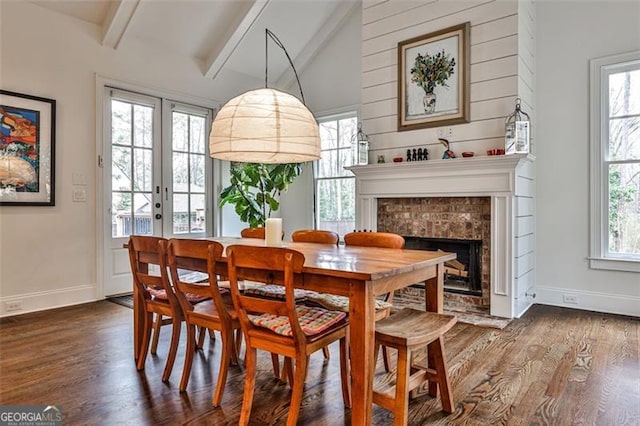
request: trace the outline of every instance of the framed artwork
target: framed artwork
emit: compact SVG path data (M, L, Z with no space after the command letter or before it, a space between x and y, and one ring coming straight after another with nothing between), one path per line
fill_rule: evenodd
M47 206L55 206L55 173L55 120L56 104L55 100L0 90L0 205Z
M403 131L469 122L469 96L470 52L469 40L470 24L467 22L462 24L400 42L398 48L398 131Z

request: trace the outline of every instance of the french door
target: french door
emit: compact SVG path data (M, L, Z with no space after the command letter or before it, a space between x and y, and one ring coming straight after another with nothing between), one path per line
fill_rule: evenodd
M103 263L105 296L132 292L132 284L128 253L123 247L130 235L162 236L169 238L176 236L197 238L211 235L213 220L209 204L212 181L212 162L208 155L207 137L211 122L211 110L111 88L105 88L104 99L104 156L102 162L104 189L104 256Z

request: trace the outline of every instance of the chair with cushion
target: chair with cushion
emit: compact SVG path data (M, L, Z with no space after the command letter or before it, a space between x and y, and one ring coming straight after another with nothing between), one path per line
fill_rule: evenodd
M336 341L340 341L340 359L343 401L345 406L350 407L350 386L348 355L348 328L347 315L343 312L330 311L322 308L295 304L294 283L302 278L301 273L304 262L304 255L294 250L276 247L255 247L234 245L227 247L227 262L232 296L245 339L246 348L246 375L243 402L239 424L245 425L249 422L253 400L256 376L256 358L258 349L282 355L295 361L295 369L287 425L293 425L297 423L307 369L308 359L310 354ZM240 294L237 282L247 277L254 279L259 276L270 284L284 285L286 300L267 299Z
M398 351L398 358L396 384L389 389L374 389L372 402L394 412L394 425L406 425L408 421L408 406L409 392L429 381L429 394L435 398L439 387L442 410L451 414L454 410L454 404L443 343L443 335L453 327L457 319L453 316L421 311L407 308L394 312L391 316L376 323L376 330L375 334L376 344L394 348ZM412 355L414 350L427 347L427 365L417 363Z
M142 309L144 313L140 327L142 332L139 337L140 341L136 343L138 350L136 366L138 370L144 370L152 329L155 330L151 353L155 354L161 325L172 324L172 336L162 380L167 381L171 373L175 359L180 336L182 313L179 303L175 296L167 275L165 254L167 239L148 236L131 236L128 243L128 249L135 290L135 296L138 300L137 308ZM153 314L157 314L157 319L154 324ZM158 272L152 275L153 270ZM167 320L162 318L167 316Z
M238 363L237 348L239 341L234 341L234 331L239 330L240 325L228 290L219 288L215 268L216 260L220 258L223 250L222 244L205 240L173 239L167 243L167 260L177 299L181 305L187 327L187 343L183 371L179 389L185 391L188 383L196 345L195 338L195 328L199 327L219 331L222 338L222 351L218 376L218 380L212 402L214 407L218 407L222 399L230 362ZM208 283L201 283L185 282L181 276L185 271L198 272L206 272L209 278ZM191 303L192 295L210 298L209 300L196 304Z
M293 242L303 242L323 244L328 244L337 245L339 241L339 235L333 231L309 229L300 230L294 231L291 236ZM328 359L330 355L329 348L326 346L323 350L324 357Z

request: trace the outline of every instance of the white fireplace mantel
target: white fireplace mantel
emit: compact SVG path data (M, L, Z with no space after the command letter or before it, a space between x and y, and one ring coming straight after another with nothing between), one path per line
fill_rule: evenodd
M355 166L348 168L356 175L356 222L359 229L377 230L377 199L382 198L438 197L466 197L487 196L491 198L491 240L490 303L492 315L511 318L521 316L532 304L532 290L535 283L535 237L534 233L535 217L535 172L533 155L518 154L506 156L493 156L379 164L363 166Z

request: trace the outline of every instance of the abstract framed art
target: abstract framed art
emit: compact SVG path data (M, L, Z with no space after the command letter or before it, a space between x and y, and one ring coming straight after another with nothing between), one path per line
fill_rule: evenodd
M469 96L470 52L469 39L470 23L465 23L400 42L398 48L398 131L403 131L469 122Z
M45 206L55 206L55 132L56 100L0 90L0 205Z

